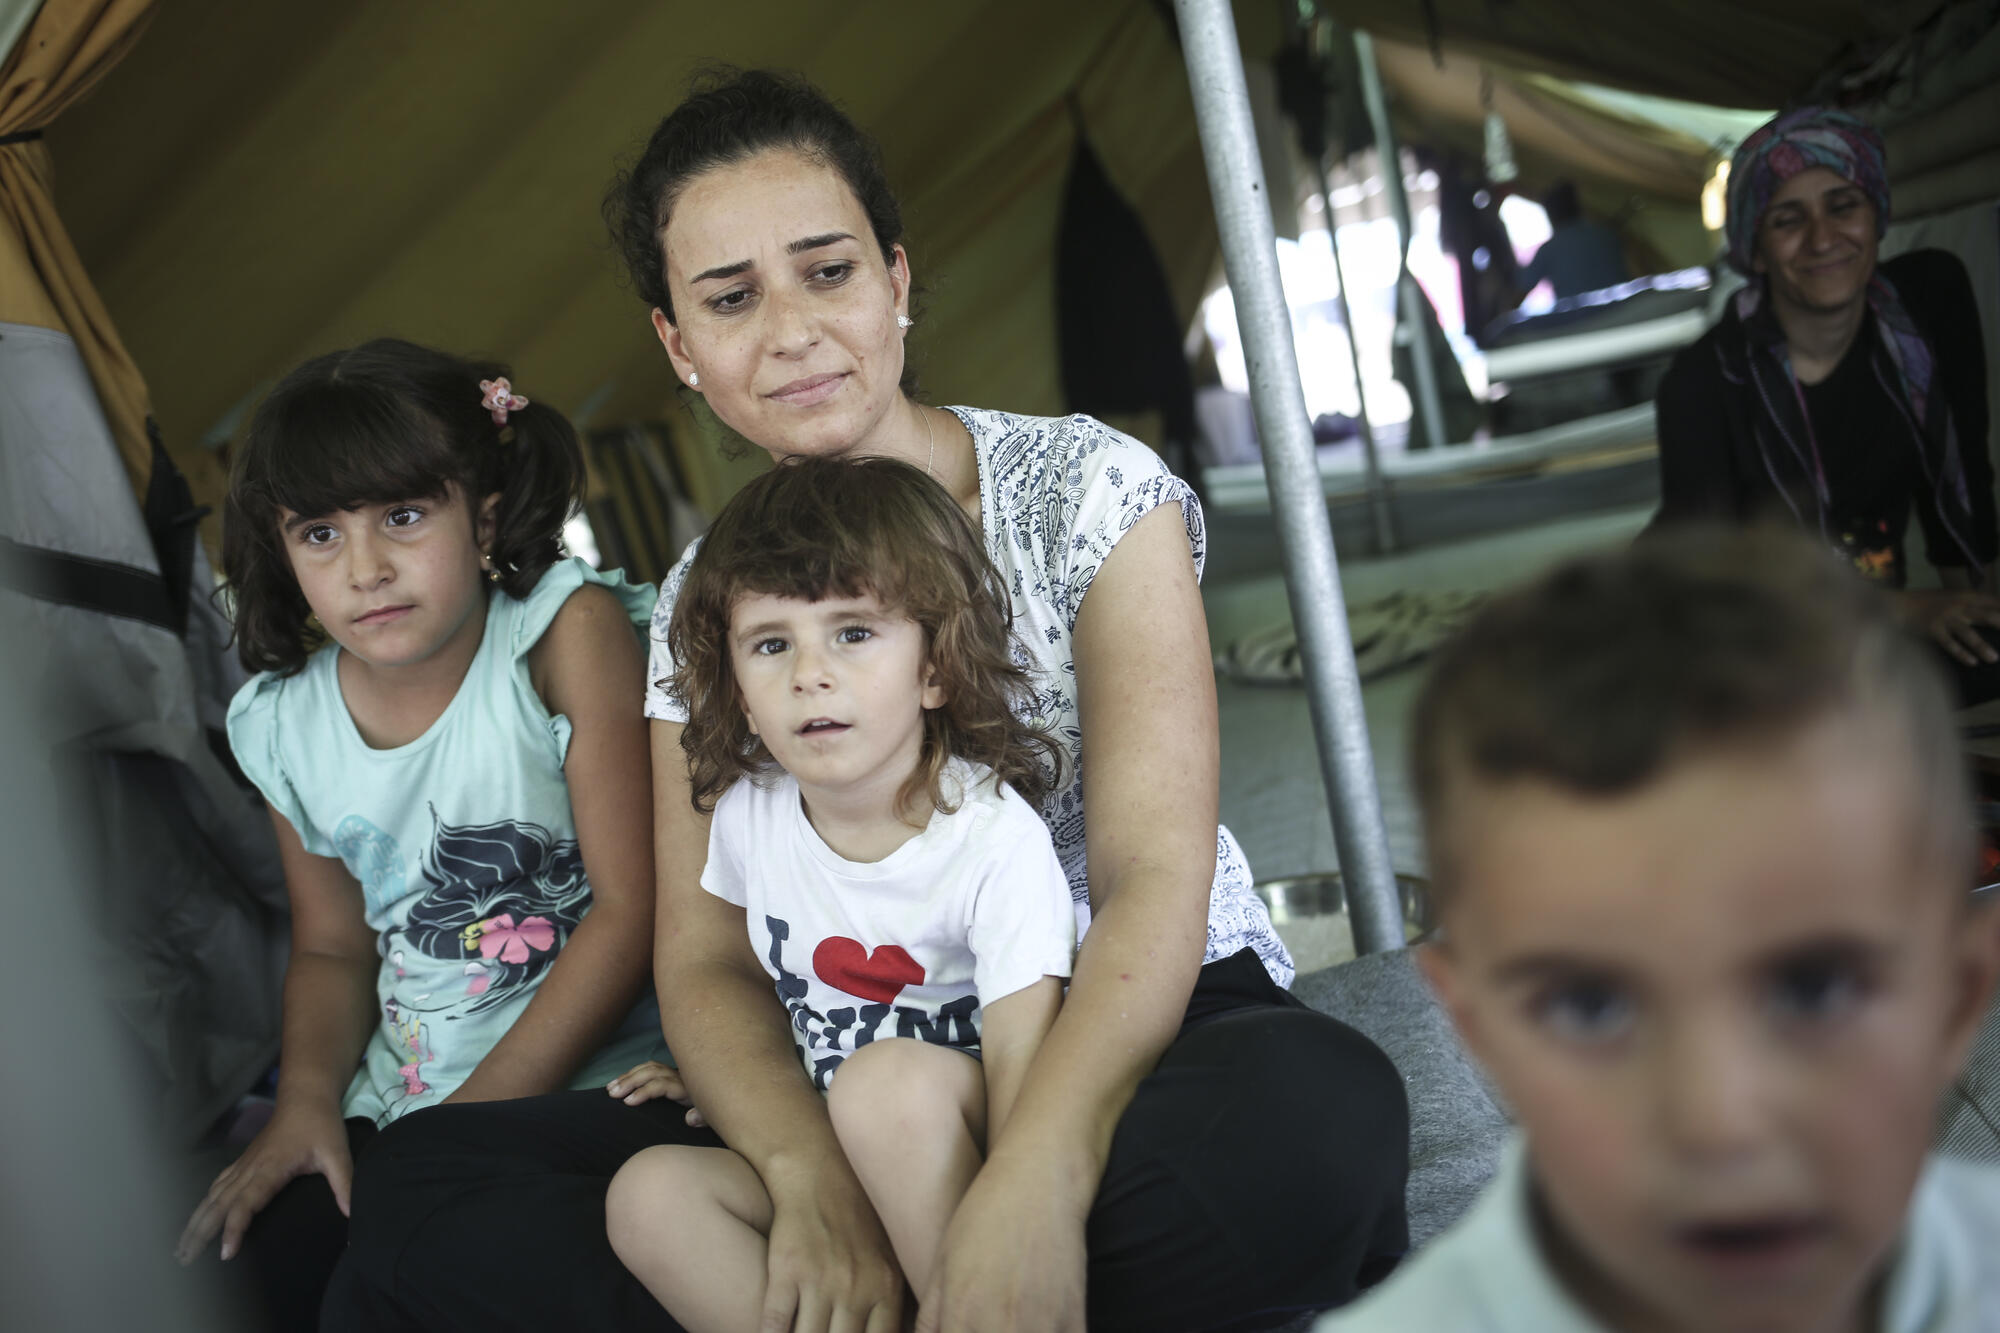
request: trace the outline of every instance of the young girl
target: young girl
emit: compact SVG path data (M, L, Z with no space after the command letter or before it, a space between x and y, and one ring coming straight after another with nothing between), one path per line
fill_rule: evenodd
M512 392L500 369L389 339L305 363L262 403L233 471L225 515L224 569L234 592L240 657L257 674L232 702L227 727L236 759L270 804L294 918L276 1106L268 1125L216 1180L180 1238L179 1257L191 1262L220 1231L222 1259L248 1246L273 1328L309 1329L343 1243L354 1159L381 1126L420 1107L595 1085L661 1049L656 1007L645 992L651 937L650 775L645 740L629 711L644 686L640 639L654 591L562 557L558 534L579 500L583 460L562 415Z
M1034 801L1048 788L1055 744L1015 716L1029 683L1010 650L1010 601L967 518L944 489L909 464L879 459L806 459L766 472L725 507L690 566L671 621L675 691L691 715L683 735L696 808L714 811L703 888L742 909L753 947L791 1014L793 1039L806 1074L827 1097L834 1131L916 1294L926 1292L943 1231L1010 1108L1028 1062L1054 1018L1074 951L1075 920L1069 887ZM759 1327L765 1304L770 1198L756 1170L729 1149L671 1145L640 1152L614 1178L607 1207L612 1246L678 1322L695 1332ZM617 1080L640 1100L678 1085L656 1066Z

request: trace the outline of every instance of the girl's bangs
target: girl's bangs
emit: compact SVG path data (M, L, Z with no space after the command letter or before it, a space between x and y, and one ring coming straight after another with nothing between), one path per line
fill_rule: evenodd
M881 544L855 540L852 532L820 533L806 531L778 548L766 550L736 565L732 595L766 595L812 602L836 598L874 596L887 607L902 604L907 580L901 552L881 550Z
M394 396L351 383L316 384L293 395L260 427L263 476L258 489L269 504L303 516L320 516L372 504L441 497L459 472L440 425L400 404Z

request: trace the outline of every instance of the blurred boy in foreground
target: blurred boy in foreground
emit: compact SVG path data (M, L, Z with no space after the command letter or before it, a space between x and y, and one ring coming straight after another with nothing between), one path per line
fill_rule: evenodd
M1768 534L1691 533L1573 564L1490 606L1442 658L1417 707L1414 760L1441 932L1421 957L1434 988L1521 1127L1496 1177L1466 1216L1368 1298L1321 1321L1319 1331L1396 1330L1567 1333L1609 1329L1934 1333L2000 1329L2000 1170L1928 1155L1936 1107L1981 1022L2000 966L2000 912L1970 900L1973 835L1958 740L1943 681L1873 591L1804 539Z

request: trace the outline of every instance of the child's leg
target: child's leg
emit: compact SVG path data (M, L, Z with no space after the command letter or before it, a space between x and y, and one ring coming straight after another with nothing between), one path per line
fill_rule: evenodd
M737 1153L724 1149L668 1145L647 1149L629 1160L612 1180L605 1205L610 1243L622 1262L690 1333L759 1328L767 1276L767 1234L772 1218L771 1202L755 1170Z
M982 1163L986 1113L984 1081L980 1062L961 1052L907 1037L875 1041L844 1061L833 1078L827 1102L838 1140L875 1208L917 1300L924 1298L944 1229Z

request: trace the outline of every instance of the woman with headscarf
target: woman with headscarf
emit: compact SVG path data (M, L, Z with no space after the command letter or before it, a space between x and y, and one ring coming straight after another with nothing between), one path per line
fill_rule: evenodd
M2000 600L1990 594L1989 572L2000 544L1996 530L1982 335L1969 277L1958 258L1940 250L1920 250L1879 262L1878 247L1890 218L1890 199L1881 138L1869 125L1842 110L1806 106L1780 115L1743 141L1730 166L1726 240L1729 263L1750 278L1715 328L1679 355L1660 385L1656 408L1663 498L1656 524L1692 519L1743 521L1779 516L1817 532L1867 577L1895 590L1909 622L1966 668L2000 662L1982 627L2000 625ZM1910 592L1903 536L1913 511L1943 587Z

